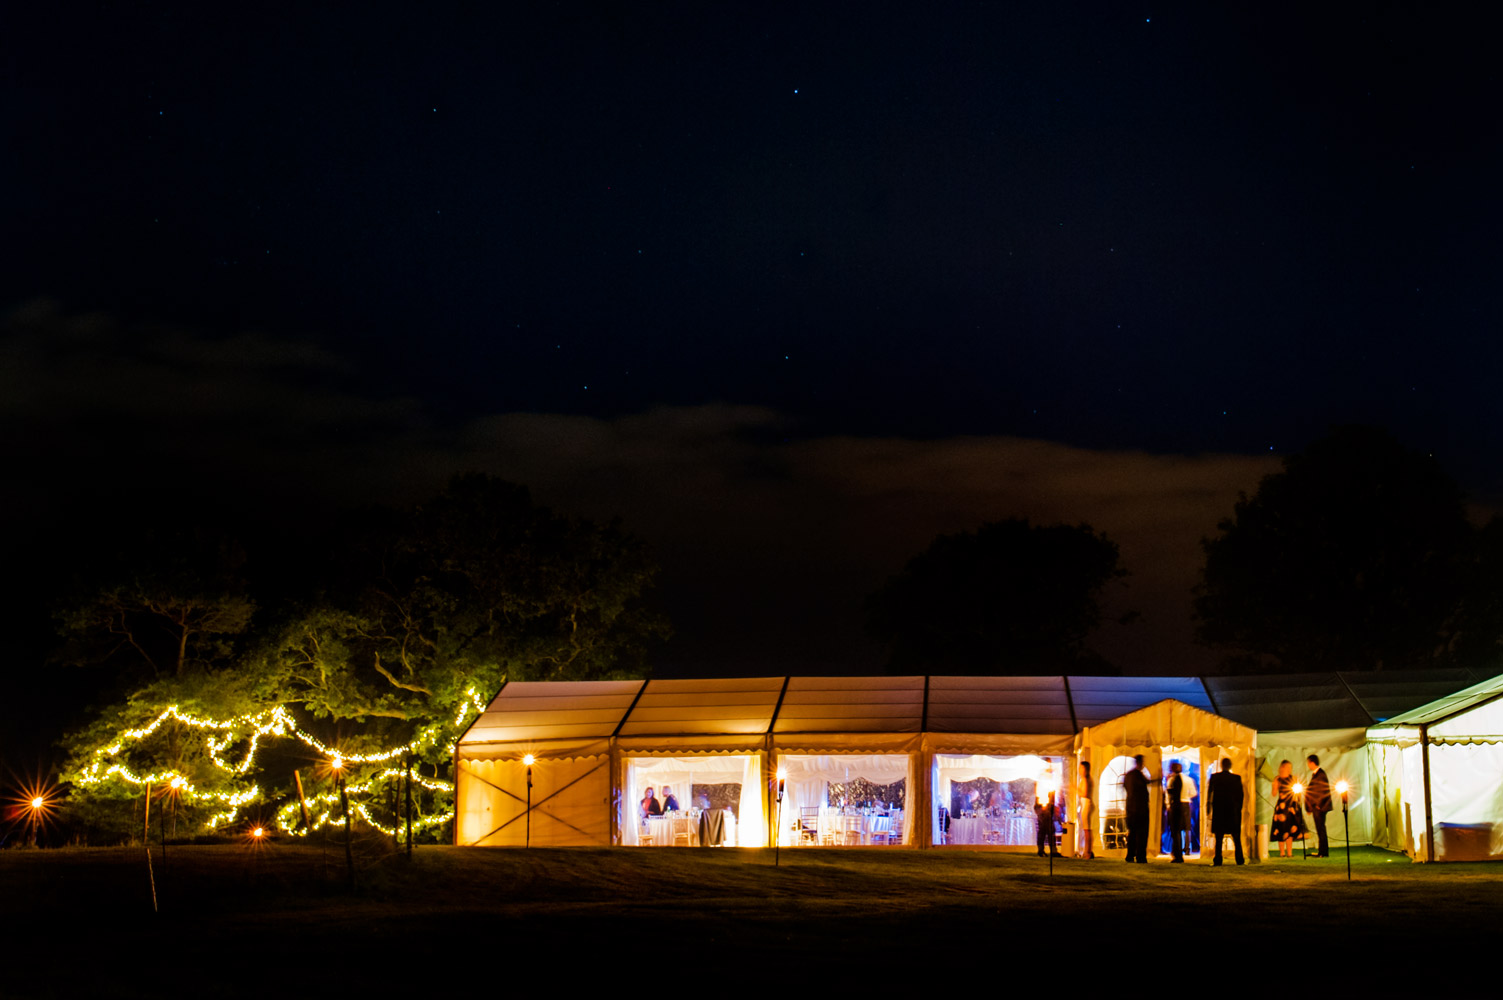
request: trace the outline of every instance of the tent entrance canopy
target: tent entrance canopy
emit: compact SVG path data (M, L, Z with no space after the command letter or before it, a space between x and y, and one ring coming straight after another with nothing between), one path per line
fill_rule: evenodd
M765 794L761 753L715 753L672 755L630 755L622 755L623 821L621 827L621 843L630 846L697 846L700 842L699 816L703 812L719 812L716 838L723 846L763 846L762 802ZM655 820L644 806L649 788L660 807L666 803L665 790L670 789L679 806L679 816Z
M1127 766L1120 759L1142 755L1150 777L1149 845L1162 845L1165 832L1163 780L1169 759L1198 760L1200 784L1219 768L1222 758L1229 758L1243 785L1242 836L1249 843L1254 828L1255 762L1257 735L1253 729L1176 700L1168 699L1114 719L1084 728L1074 741L1078 760L1091 763L1094 775L1122 774ZM1094 852L1125 858L1122 816L1109 812L1110 804L1118 795L1107 795L1103 789L1092 836ZM1192 825L1209 832L1205 795L1201 793Z
M1015 755L935 753L931 770L932 800L929 814L934 845L1011 847L1033 850L1037 843L1037 817L1035 809L1042 788L1045 797L1050 787L1065 792L1066 757L1028 753ZM1067 797L1058 793L1055 804L1061 820L1065 818Z

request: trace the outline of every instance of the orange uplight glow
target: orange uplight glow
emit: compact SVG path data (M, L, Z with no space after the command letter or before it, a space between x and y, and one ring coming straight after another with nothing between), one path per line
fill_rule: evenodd
M40 796L38 796L31 799L30 806L33 811L41 811L46 805L46 799Z
M253 837L258 838L262 838L265 832L263 827L256 827L252 833Z
M335 771L340 771L343 767L343 762L342 758L334 757L330 764L330 768Z
M524 755L523 760L524 765L531 767L535 764L536 760L535 756L529 753L529 754Z
M1295 795L1303 794L1304 790L1303 784L1299 782L1295 782L1292 786L1292 793Z
M1338 794L1345 795L1349 792L1350 788L1349 784L1344 780L1340 780L1335 784L1335 789Z

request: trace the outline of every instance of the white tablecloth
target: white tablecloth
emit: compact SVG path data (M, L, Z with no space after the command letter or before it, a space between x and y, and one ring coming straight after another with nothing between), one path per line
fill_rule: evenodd
M697 817L692 817L686 812L677 812L663 817L649 817L646 822L647 832L653 839L652 846L684 846L684 841L678 839L678 834L683 833L687 834L687 845L692 846L699 846L699 822ZM724 846L735 846L737 842L737 828L735 814L725 809L725 837Z
M989 843L1019 846L1035 845L1037 841L1037 824L1035 816L1028 814L1014 814L998 817L960 817L951 819L947 843L979 845ZM993 829L999 836L987 840L986 832Z

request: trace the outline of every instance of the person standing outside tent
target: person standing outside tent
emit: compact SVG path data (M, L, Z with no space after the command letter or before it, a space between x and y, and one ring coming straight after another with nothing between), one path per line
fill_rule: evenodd
M1035 810L1037 825L1037 851L1039 858L1051 855L1055 857L1062 856L1057 847L1056 824L1059 817L1057 801L1057 789L1049 788L1046 801L1036 801ZM1046 856L1046 844L1048 853Z
M1223 840L1225 835L1232 835L1234 842L1236 865L1244 865L1244 856L1241 836L1244 793L1241 777L1232 772L1232 762L1230 758L1222 758L1220 771L1209 779L1207 786L1207 799L1211 820L1211 830L1215 843L1213 866L1221 866L1223 861Z
M1332 809L1331 785L1325 771L1321 768L1318 755L1312 754L1307 757L1307 765L1312 774L1305 790L1304 799L1305 810L1313 816L1318 840L1318 851L1312 856L1324 858L1329 856L1329 845L1326 822L1327 815Z
M1077 856L1087 859L1094 858L1093 848L1095 811L1092 796L1091 766L1089 761L1081 761L1076 788L1077 821L1076 838Z
M1125 817L1128 830L1127 841L1127 863L1146 863L1149 810L1148 777L1144 770L1144 755L1135 755L1134 766L1124 774L1123 781L1125 796Z
M1182 773L1183 767L1179 760L1171 761L1170 772L1167 782L1168 814L1172 845L1172 856L1171 863L1184 863L1184 844L1185 834L1189 827L1189 800L1193 794Z

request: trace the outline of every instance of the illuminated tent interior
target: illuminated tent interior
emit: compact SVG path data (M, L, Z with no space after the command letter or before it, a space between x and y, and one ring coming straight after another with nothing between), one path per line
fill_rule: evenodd
M1410 854L1417 861L1469 861L1503 859L1503 674L1413 710L1398 714L1367 730L1371 793L1376 797L1373 843ZM1339 825L1339 812L1331 822Z
M774 818L782 846L892 846L914 844L913 810L907 806L911 795L917 795L916 773L925 698L925 677L880 677L836 678L790 677L771 734L776 769L784 775L785 793Z
M1417 729L1383 730L1383 751L1372 745L1375 721L1396 722L1423 697L1434 698L1480 680L1467 671L1243 677L779 677L739 679L508 683L456 745L456 844L473 845L767 846L775 830L781 845L1034 847L1032 802L1040 778L1059 784L1061 811L1073 813L1077 760L1091 760L1097 788L1095 850L1121 853L1121 762L1143 752L1156 779L1174 754L1190 765L1199 790L1222 755L1232 757L1257 803L1243 815L1248 828L1267 823L1268 771L1281 759L1319 753L1329 775L1353 781L1352 840L1412 851L1396 789L1422 785L1402 782L1405 745L1419 745ZM649 786L660 803L667 784L684 813L656 819L642 805ZM1466 834L1453 825L1486 822L1454 809L1437 819L1455 847ZM1497 747L1498 738L1468 737L1467 746ZM1444 734L1432 728L1428 745L1435 758ZM778 803L776 770L785 771L784 798ZM527 753L535 757L529 801ZM1339 815L1329 827L1339 844Z

